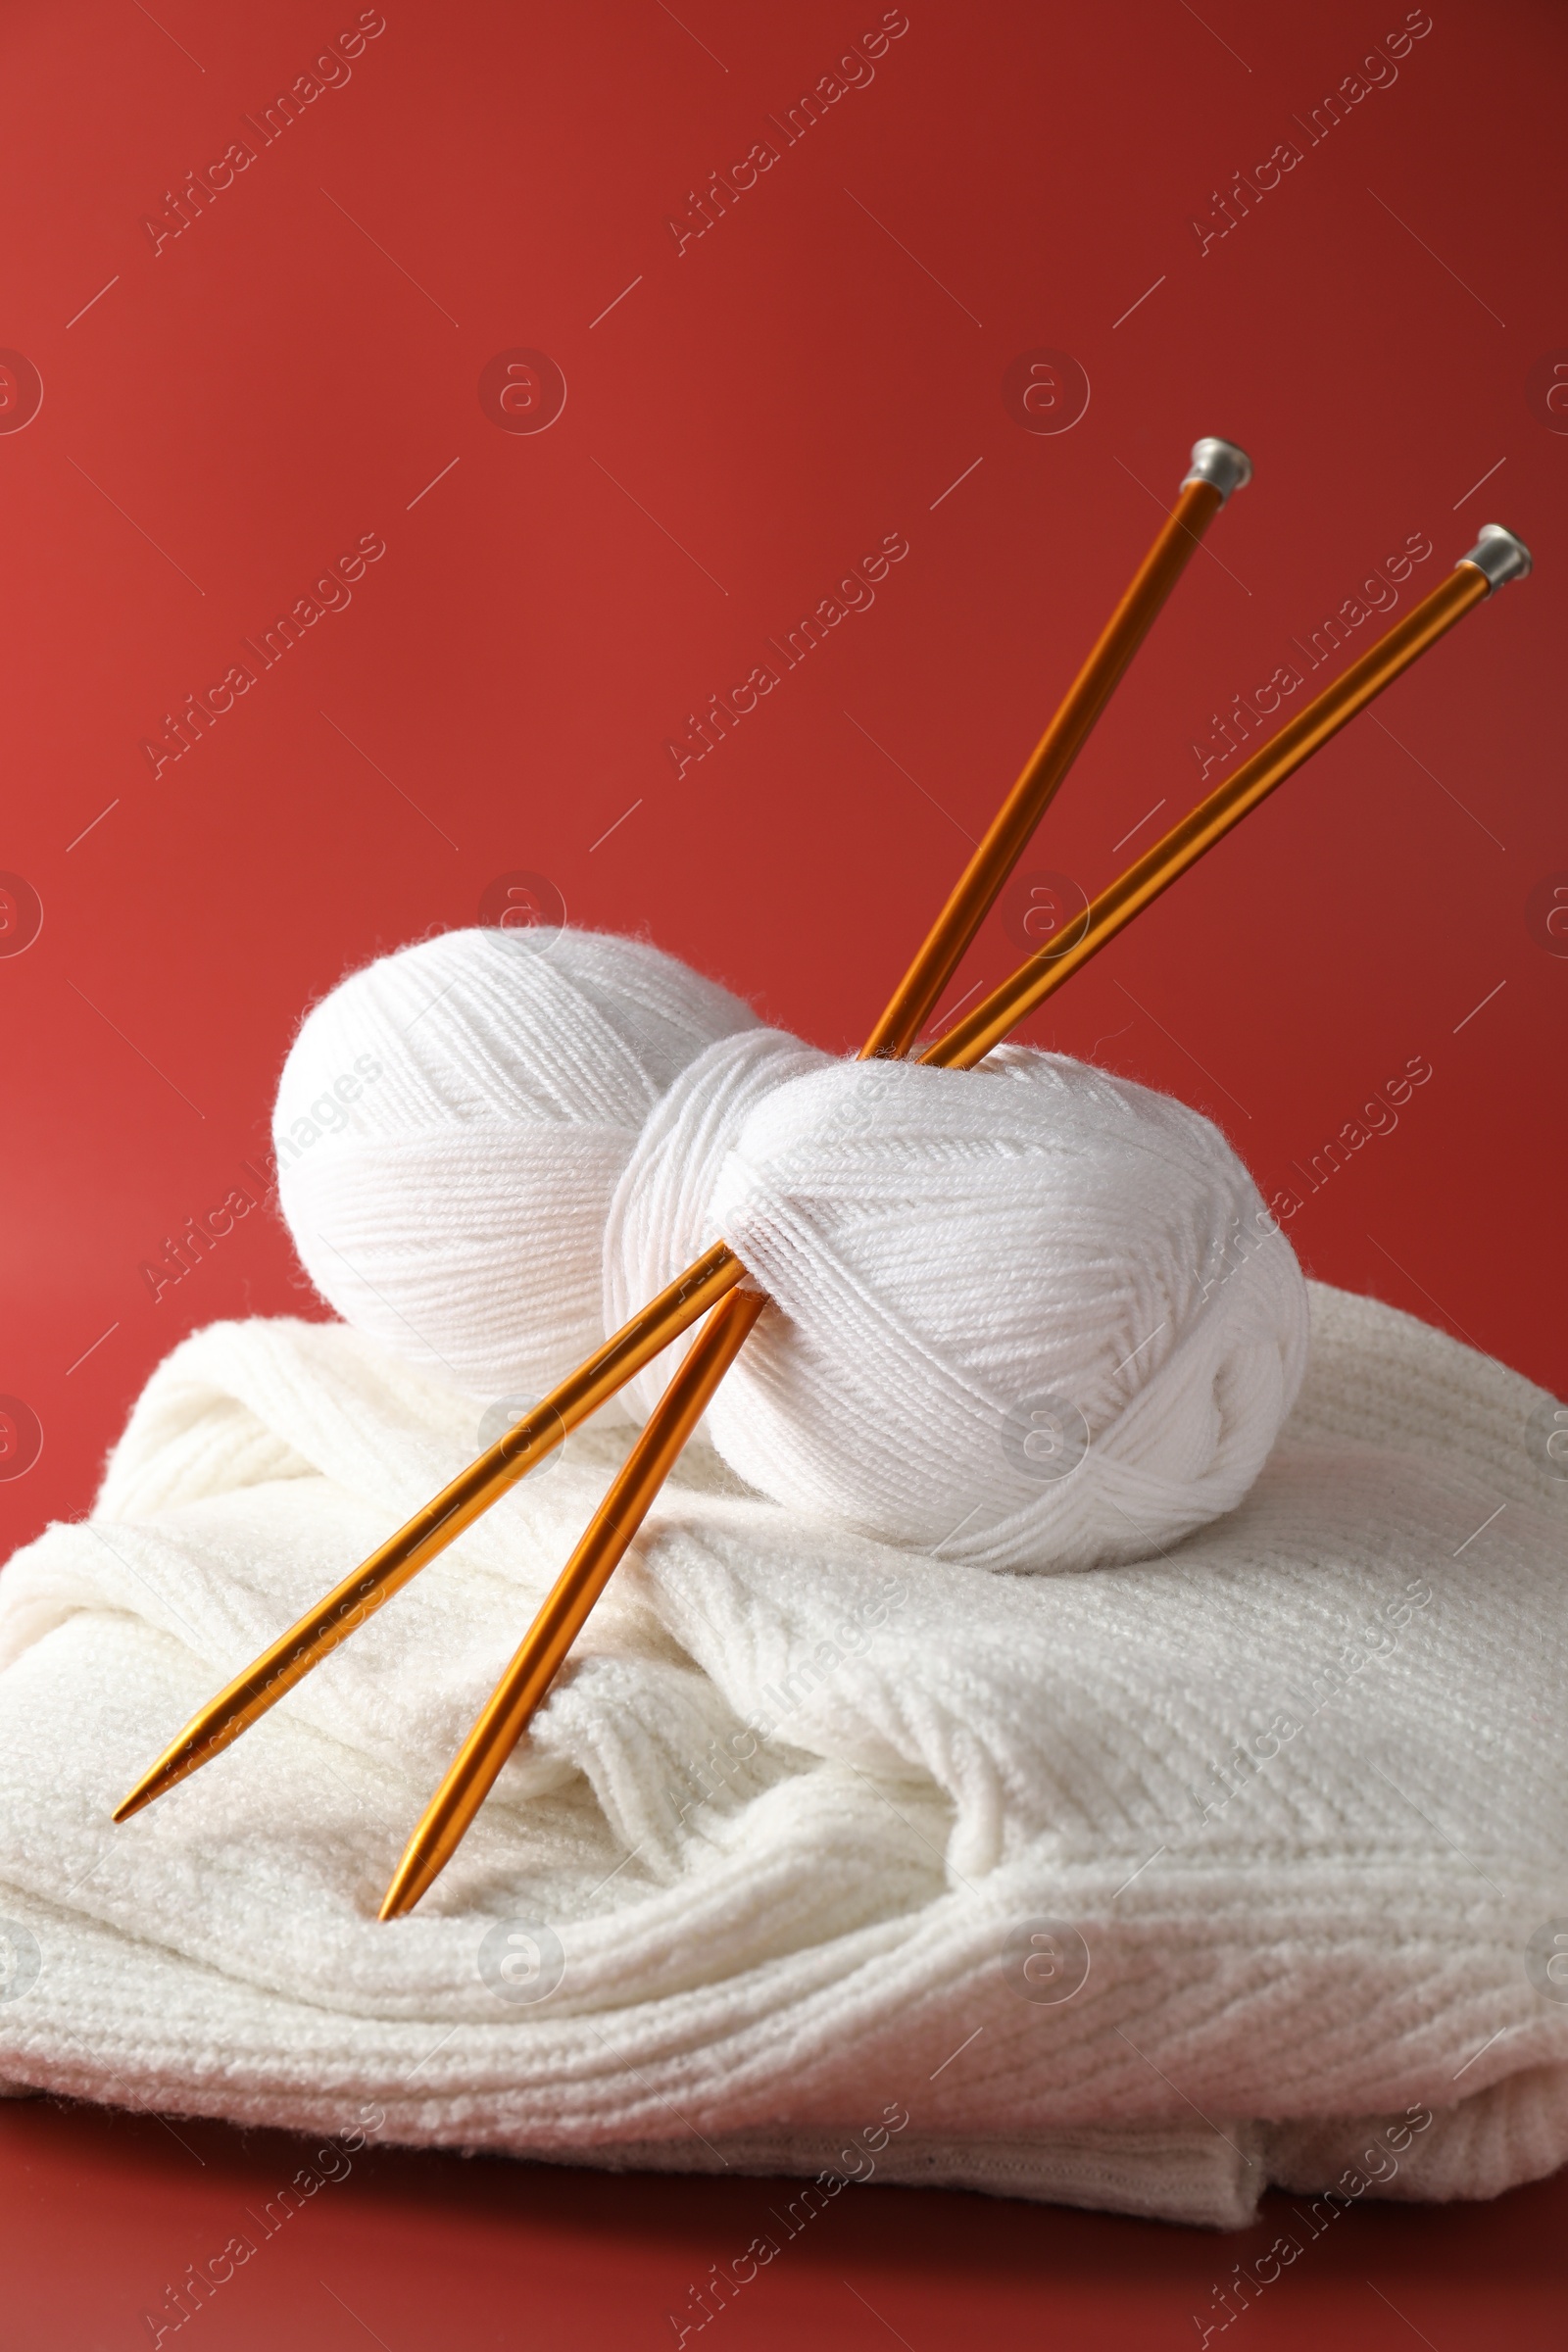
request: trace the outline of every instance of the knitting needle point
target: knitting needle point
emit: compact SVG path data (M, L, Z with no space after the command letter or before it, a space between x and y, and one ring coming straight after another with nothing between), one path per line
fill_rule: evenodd
M979 1060L1481 601L1532 567L1528 549L1502 526L1491 525L1444 582L1093 903L1069 940L1033 957L918 1058L926 1064L962 1070ZM691 1430L695 1428L766 1301L754 1292L738 1292L716 1306L651 1418L417 1826L382 1901L382 1920L412 1909L450 1860L640 1525Z
M526 1433L543 1421L558 1442L741 1281L745 1269L720 1244L616 1333L583 1366L299 1620L197 1714L117 1809L114 1819L123 1821L223 1750L508 1490L545 1449ZM865 1048L867 1054L896 1056L906 1052L946 986L1129 663L1217 513L1251 477L1250 461L1235 444L1208 436L1197 442L1173 509L956 888Z
M722 1243L706 1253L536 1407L511 1429L195 1715L116 1810L112 1819L122 1822L217 1756L384 1603L668 1343L662 1326L701 1315L739 1282L744 1269Z
M760 1293L740 1290L710 1315L660 1402L660 1428L652 1446L639 1443L615 1479L583 1538L412 1838L379 1909L385 1921L412 1909L455 1853L512 1749L540 1702L702 1413L767 1300Z

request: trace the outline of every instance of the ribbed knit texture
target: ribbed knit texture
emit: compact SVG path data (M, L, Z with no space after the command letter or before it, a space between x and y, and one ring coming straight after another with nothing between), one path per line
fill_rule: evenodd
M360 1334L285 1321L218 1326L189 1340L155 1373L113 1458L93 1520L51 1530L0 1577L0 1912L12 1967L0 1996L0 2081L113 2101L331 2132L378 2102L390 2137L617 2164L849 2171L890 2108L908 2119L879 2153L875 2178L946 2181L1235 2226L1267 2180L1327 2187L1414 2106L1433 2113L1370 2194L1478 2197L1552 2169L1568 2151L1568 2010L1526 1971L1529 1939L1564 1912L1568 1487L1525 1442L1540 1391L1392 1309L1315 1287L1309 1376L1281 1441L1238 1510L1143 1561L1097 1573L1000 1577L811 1519L744 1491L707 1444L696 1444L460 1854L414 1917L383 1928L373 1910L410 1828L590 1509L624 1431L577 1437L222 1758L121 1830L109 1810L195 1707L471 1454L477 1403ZM535 2004L505 1998L483 1937L515 1920L514 1970L560 1943L560 1983Z

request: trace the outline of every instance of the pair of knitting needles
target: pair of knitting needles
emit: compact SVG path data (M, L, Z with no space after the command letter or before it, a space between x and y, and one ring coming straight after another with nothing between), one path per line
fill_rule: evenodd
M114 1814L122 1822L218 1755L608 1398L704 1314L710 1315L416 1830L380 1908L384 1920L411 1910L450 1860L653 1503L667 1474L767 1301L760 1293L738 1289L746 1270L723 1243L712 1247L197 1714ZM1046 946L918 1058L928 1065L969 1069L1477 604L1532 567L1528 549L1501 526L1489 525L1450 575L1094 902L1061 941ZM1199 441L1177 502L1112 617L965 871L860 1056L897 1058L906 1054L1124 671L1215 514L1251 474L1246 455L1223 440Z

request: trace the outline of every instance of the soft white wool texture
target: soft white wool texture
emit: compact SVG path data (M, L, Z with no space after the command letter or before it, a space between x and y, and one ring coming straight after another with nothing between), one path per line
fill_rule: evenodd
M214 1765L119 1831L109 1810L194 1707L470 1455L474 1402L351 1330L284 1321L219 1326L191 1338L155 1373L115 1454L92 1521L53 1528L0 1579L0 2083L331 2132L378 2103L388 2137L604 2163L864 2174L889 2110L908 2120L876 2153L874 2177L970 2185L1226 2226L1246 2221L1268 2180L1305 2191L1380 2172L1371 2194L1480 2197L1552 2169L1568 2152L1568 2009L1525 1964L1564 1899L1568 1489L1525 1444L1540 1391L1392 1309L1314 1286L1311 1368L1283 1437L1240 1509L1143 1562L1101 1573L1000 1577L885 1544L745 1493L699 1441L463 1849L416 1915L388 1929L373 1914L405 1836L598 1494L616 1439L584 1432ZM536 2003L506 1998L483 1938L518 1919L560 1942L560 1983ZM1034 1923L1059 1922L1091 1965L1069 2000L1026 1998L1016 1940Z
M307 1017L284 1068L274 1121L283 1207L310 1277L346 1321L480 1400L534 1399L716 1239L727 1241L773 1302L710 1411L719 1453L752 1487L798 1511L989 1569L1060 1568L1138 1558L1235 1506L1257 1475L1300 1382L1305 1356L1305 1290L1289 1243L1269 1225L1250 1175L1213 1125L1180 1102L1064 1057L1004 1047L976 1073L840 1061L758 1023L746 1005L649 945L569 931L447 933L349 977ZM669 1374L667 1362L645 1373L629 1400L645 1413Z

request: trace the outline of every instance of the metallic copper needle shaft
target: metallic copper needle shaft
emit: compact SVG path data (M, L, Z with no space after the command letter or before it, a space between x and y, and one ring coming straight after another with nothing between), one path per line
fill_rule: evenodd
M1177 503L1057 712L944 907L902 984L862 1050L861 1058L902 1056L908 1051L969 947L1039 821L1204 532L1231 494L1251 480L1251 464L1234 444L1211 438L1197 442Z
M1477 545L1431 594L1093 903L1065 942L1033 957L919 1058L938 1067L970 1068L1475 606L1500 585L1529 571L1529 551L1499 526L1488 525ZM685 1358L409 1841L380 1909L382 1920L413 1908L450 1860L742 1345L767 1300L758 1293L739 1291L718 1305Z
M690 1348L499 1684L418 1824L383 1899L378 1916L387 1921L413 1908L450 1860L567 1654L719 1384L768 1300L760 1293L740 1290L713 1310Z
M197 1714L116 1810L114 1821L123 1821L217 1756L449 1544L668 1344L668 1340L733 1290L745 1271L726 1246L718 1243L463 1472L276 1641Z
M1431 593L1094 902L1057 948L1044 950L966 1015L920 1058L941 1066L969 1067L1040 1004L1466 614L1504 583L1527 576L1532 564L1528 549L1502 526L1487 525L1475 546Z
M117 1809L114 1819L122 1822L222 1751L578 1425L743 1279L744 1267L722 1243L705 1254L272 1644L194 1717ZM1250 461L1233 444L1209 437L1198 442L1174 508L978 849L867 1044L866 1053L896 1056L906 1052L951 977L1113 690L1217 512L1250 477Z

